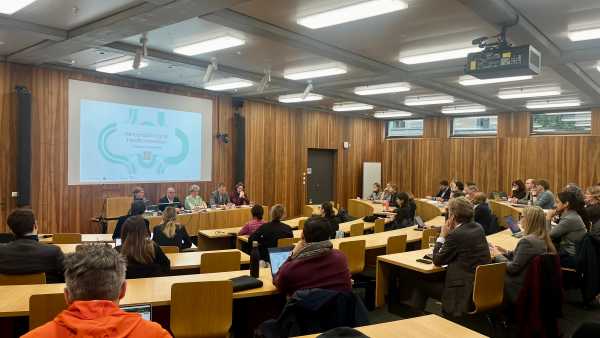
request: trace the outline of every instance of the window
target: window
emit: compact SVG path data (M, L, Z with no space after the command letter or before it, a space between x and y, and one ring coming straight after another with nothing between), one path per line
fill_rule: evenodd
M452 136L486 136L490 135L492 136L497 134L497 116L471 116L469 117L456 117L452 119Z
M532 114L531 123L531 134L566 134L587 133L591 133L591 111L578 111L574 112L561 112L539 113Z
M423 137L423 119L412 119L410 120L393 120L387 122L386 133L386 138L407 137Z

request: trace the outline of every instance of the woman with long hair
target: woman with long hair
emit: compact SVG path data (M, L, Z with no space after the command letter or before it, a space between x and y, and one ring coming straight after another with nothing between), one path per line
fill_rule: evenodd
M173 207L167 207L162 214L163 218L163 223L153 228L153 240L160 246L177 246L180 250L190 248L192 243L185 227L176 221L177 215L176 209Z
M586 233L587 214L585 208L582 206L574 192L564 191L559 193L556 199L556 212L550 211L547 215L548 219L552 220L551 225L550 237L554 241L559 243L559 253L561 262L561 266L568 268L576 268L576 246L582 239Z
M408 227L414 225L414 221L416 210L416 204L409 194L406 192L398 192L395 197L395 203L397 206L395 210L396 215L393 222L386 224L386 230L396 229Z
M332 202L324 202L320 207L321 216L326 220L327 220L329 224L330 234L330 238L335 238L336 233L339 229L339 220L331 203Z
M517 179L511 183L511 192L509 197L512 198L516 198L517 200L522 199L527 195L527 191L525 185L521 179Z

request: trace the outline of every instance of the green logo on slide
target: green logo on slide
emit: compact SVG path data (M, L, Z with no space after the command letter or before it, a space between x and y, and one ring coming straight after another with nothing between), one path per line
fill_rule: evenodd
M185 160L189 152L189 141L187 135L181 130L177 128L171 129L166 126L164 112L158 112L156 123L146 121L138 122L138 109L130 108L128 121L124 123L111 122L102 129L98 138L98 148L101 155L106 161L125 166L130 177L136 177L139 170L150 170L162 175L168 167L178 164Z

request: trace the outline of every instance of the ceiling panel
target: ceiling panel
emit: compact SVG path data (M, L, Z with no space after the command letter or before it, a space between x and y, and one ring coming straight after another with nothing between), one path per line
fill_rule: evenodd
M0 55L7 55L44 41L41 39L36 35L28 32L8 30L0 29Z

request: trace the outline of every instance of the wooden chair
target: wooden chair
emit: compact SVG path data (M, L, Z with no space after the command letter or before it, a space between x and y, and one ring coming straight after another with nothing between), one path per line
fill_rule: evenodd
M277 242L277 246L278 248L294 246L294 244L301 240L299 239L301 238L279 238Z
M366 240L356 240L350 241L341 242L338 249L346 255L350 272L353 275L359 273L363 271L365 266L365 252Z
M298 230L303 230L304 228L305 222L306 224L306 219L301 219L300 221L299 219L298 226Z
M170 321L170 327L174 337L177 338L228 337L230 328L232 324L233 302L233 289L230 281L209 281L205 282L179 283L173 284L171 288Z
M406 251L407 241L407 235L399 235L397 236L393 236L389 237L387 241L386 252L387 255L392 254L405 252Z
M351 224L350 229L350 235L351 237L363 235L364 233L364 223L360 222L362 223L359 223Z
M315 211L315 210L312 205L304 205L303 210L303 215L301 216L307 217L311 217Z
M52 241L53 244L78 244L82 242L82 237L80 233L55 233L57 234L53 234Z
M179 253L179 247L175 246L160 246L161 249L165 254L170 253Z
M429 239L432 235L433 236L437 238L439 235L440 230L433 228L429 228L431 229L424 229L422 234L421 249L425 249L429 248Z
M385 231L385 219L381 218L377 218L374 223L374 233L380 233Z
M122 196L120 197L107 197L104 202L103 211L104 217L109 218L116 218L122 216L127 214L133 200L133 196ZM107 222L107 233L113 233L117 222L117 219L108 221Z
M23 285L42 284L46 284L46 276L44 272L40 272L42 273L28 274L14 275L0 274L0 285Z
M475 306L475 310L468 313L473 314L489 311L502 305L504 292L504 278L506 270L506 262L481 265L476 268L473 291L473 302Z
M240 269L241 261L241 252L238 250L233 250L229 251L220 251L210 252L212 251L203 252L201 256L201 268L200 266L201 273L211 273L232 271L236 271Z
M32 330L54 319L59 313L67 308L67 305L65 301L64 293L56 293L52 294L40 294L32 295L29 300L29 330Z

